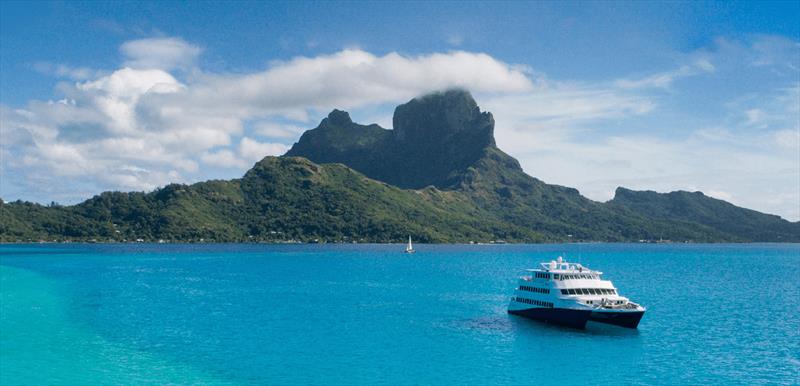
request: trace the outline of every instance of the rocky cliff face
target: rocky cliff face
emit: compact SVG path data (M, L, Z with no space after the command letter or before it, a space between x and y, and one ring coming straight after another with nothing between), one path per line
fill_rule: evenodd
M352 122L346 112L335 110L314 129L305 133L286 155L304 157L318 163L342 163L371 177L404 188L419 188L433 186L444 189L453 188L459 184L468 168L484 157L487 150L496 146L493 135L494 121L491 113L481 111L469 92L461 90L450 90L416 98L396 108L393 118L394 130L387 130L376 125L364 126Z

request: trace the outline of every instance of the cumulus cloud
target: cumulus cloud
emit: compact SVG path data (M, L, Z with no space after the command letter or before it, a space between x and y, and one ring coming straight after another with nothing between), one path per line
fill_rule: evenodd
M533 84L523 71L484 54L458 51L410 57L394 53L377 56L362 50L351 49L312 58L301 57L285 62L277 62L265 71L244 75L208 75L183 96L192 105L201 105L203 109L217 109L234 110L243 115L276 114L295 119L307 117L307 109L328 110L334 108L350 108L379 103L403 101L427 92L455 87L462 87L477 92L516 92L532 90Z
M266 156L276 156L284 154L289 148L287 145L279 143L263 143L250 138L245 137L240 140L239 151L240 155L246 160L253 161L257 161Z
M120 48L121 53L126 57L125 66L140 69L154 69L169 70L177 68L185 68L191 66L194 62L196 58L202 51L198 46L190 44L179 38L170 37L168 38L149 38L130 41L124 43Z

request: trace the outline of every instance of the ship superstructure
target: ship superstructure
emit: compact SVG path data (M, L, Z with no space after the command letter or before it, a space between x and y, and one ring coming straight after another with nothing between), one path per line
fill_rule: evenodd
M518 285L508 307L509 313L547 322L578 328L585 328L588 321L604 323L636 329L646 309L621 295L611 281L602 279L603 272L592 270L577 263L569 263L559 256L558 259L540 264L541 268L527 270L528 274L519 278Z

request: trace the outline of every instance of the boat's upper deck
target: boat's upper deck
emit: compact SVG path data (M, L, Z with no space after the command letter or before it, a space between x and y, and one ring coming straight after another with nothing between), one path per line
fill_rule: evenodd
M557 260L551 260L550 262L540 263L541 268L531 269L527 269L526 271L534 273L544 273L559 274L578 275L582 278L599 278L602 272L589 269L588 267L585 267L578 263L569 263L559 256Z

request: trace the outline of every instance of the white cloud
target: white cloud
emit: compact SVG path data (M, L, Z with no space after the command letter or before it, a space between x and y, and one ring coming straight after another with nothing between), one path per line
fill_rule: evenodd
M154 69L169 70L177 68L185 68L191 66L202 50L198 46L190 44L179 38L148 38L125 42L119 49L127 59L124 66L140 69Z
M493 112L496 116L504 118L497 125L505 125L518 126L523 124L541 126L561 126L600 119L616 118L647 113L654 108L655 103L648 98L637 94L632 94L610 87L602 87L571 84L554 84L550 81L547 86L542 87L533 92L511 94L485 98L481 104L484 109Z
M146 93L173 93L178 91L182 86L175 78L168 73L161 70L136 70L129 68L124 68L93 81L76 84L74 91L69 94L75 98L79 98L83 104L92 106L105 115L112 121L109 127L118 132L129 132L138 129L135 112L139 98Z
M292 125L277 123L269 121L262 122L258 122L254 125L256 133L264 137L280 139L296 139L305 130L299 125Z
M455 87L463 87L475 92L516 92L532 90L533 84L522 71L485 54L458 51L410 57L395 53L379 56L360 50L351 49L313 58L301 57L285 62L278 62L265 71L246 75L208 75L181 97L189 104L208 110L234 111L241 116L253 116L277 114L293 119L305 117L309 108L323 111L335 108L345 109L373 104L404 101L424 93Z
M714 72L716 68L708 58L699 58L690 64L681 66L677 69L654 74L642 78L634 79L620 79L616 81L616 85L621 88L635 89L636 88L669 88L676 80L704 73Z
M61 78L66 78L77 81L89 79L95 77L100 76L100 71L95 70L85 67L74 67L62 64L55 64L47 62L38 62L33 65L34 69L42 74L55 76Z
M240 155L246 160L251 161L256 161L260 160L266 156L276 156L284 154L289 148L287 145L279 143L262 143L247 137L243 137L240 142L239 151Z

